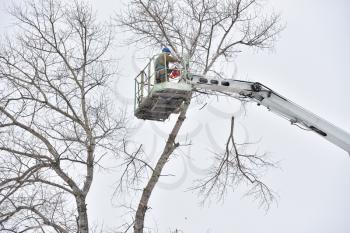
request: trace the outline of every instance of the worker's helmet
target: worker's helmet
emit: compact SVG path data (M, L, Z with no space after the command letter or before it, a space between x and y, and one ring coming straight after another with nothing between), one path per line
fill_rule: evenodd
M162 52L165 53L171 53L171 50L167 47L166 47L162 49Z

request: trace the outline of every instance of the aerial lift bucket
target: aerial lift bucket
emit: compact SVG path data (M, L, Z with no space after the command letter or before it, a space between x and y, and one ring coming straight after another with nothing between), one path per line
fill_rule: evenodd
M171 114L178 113L184 101L186 101L191 97L192 87L190 83L186 81L187 72L183 69L177 68L170 73L163 82L159 83L156 82L157 73L155 69L155 63L156 59L159 55L152 57L146 66L138 75L135 79L135 116L140 119L148 120L161 121L168 119ZM168 73L166 69L165 71L166 75Z

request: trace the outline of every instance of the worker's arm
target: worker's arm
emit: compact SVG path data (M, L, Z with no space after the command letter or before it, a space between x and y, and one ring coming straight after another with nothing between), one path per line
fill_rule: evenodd
M180 62L178 59L167 54L166 57L166 61L169 62Z

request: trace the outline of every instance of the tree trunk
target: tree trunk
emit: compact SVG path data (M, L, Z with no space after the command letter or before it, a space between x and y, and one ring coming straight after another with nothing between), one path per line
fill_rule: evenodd
M78 217L77 221L78 229L77 233L87 233L89 232L89 228L87 210L85 198L84 196L76 196L76 200L78 212Z
M147 185L144 189L136 212L134 227L134 233L143 233L144 226L145 214L148 208L147 206L151 195L154 188L158 181L162 171L164 167L170 156L176 148L179 145L175 143L176 137L186 117L187 110L190 103L190 97L189 101L185 102L180 114L174 127L170 135L169 136L164 149L158 161L150 179Z

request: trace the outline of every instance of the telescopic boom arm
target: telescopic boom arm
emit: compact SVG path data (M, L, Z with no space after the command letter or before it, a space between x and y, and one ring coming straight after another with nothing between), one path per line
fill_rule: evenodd
M323 119L316 115L301 107L275 92L269 88L259 83L236 80L228 80L220 81L213 79L208 79L198 75L193 75L190 80L193 88L224 93L232 95L235 94L242 98L248 98L254 101L259 105L263 105L273 112L283 116L289 120L293 124L299 125L299 126L314 132L318 134L327 140L343 149L350 154L350 134L347 132Z

